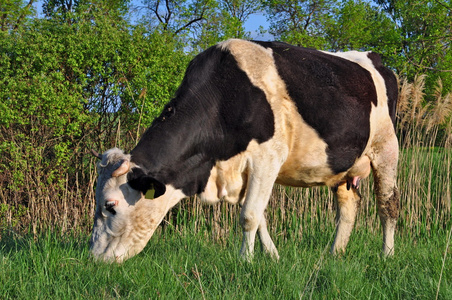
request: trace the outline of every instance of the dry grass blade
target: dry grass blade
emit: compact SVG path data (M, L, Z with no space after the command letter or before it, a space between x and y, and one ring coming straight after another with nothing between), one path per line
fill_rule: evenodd
M442 81L439 78L435 92L435 97L437 100L433 110L432 111L429 122L427 128L428 130L435 125L441 125L445 123L450 116L452 112L452 96L450 92L444 96L442 95L443 89Z
M442 279L443 271L444 271L445 263L448 251L448 250L450 243L451 236L452 232L452 225L449 231L446 247L445 251L444 252L444 256L443 258L441 271L440 276L438 282L436 297L435 299L438 299L440 287Z
M412 92L413 86L413 84L409 83L406 78L404 79L403 79L401 84L399 84L400 88L399 90L399 94L397 106L397 113L400 115L405 115L408 110L410 103L410 96Z

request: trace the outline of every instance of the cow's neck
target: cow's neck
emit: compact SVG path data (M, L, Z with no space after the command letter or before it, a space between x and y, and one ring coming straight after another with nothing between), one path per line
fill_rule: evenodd
M174 98L165 108L162 113L144 135L137 146L132 152L132 161L144 169L147 174L165 184L172 184L175 188L182 189L187 196L203 192L212 168L216 161L224 161L246 150L252 139L261 144L273 137L275 129L273 112L264 91L252 84L248 76L238 65L233 55L228 51L221 50L217 47L211 47L193 60L187 69L185 77Z
M175 112L177 104L173 100L164 110L160 117L155 120L153 124L145 133L138 144L132 151L132 161L143 169L150 176L160 181L165 184L171 184L176 188L182 190L186 195L190 195L201 192L207 181L209 173L216 159L210 155L208 146L213 144L208 142L214 138L213 134L215 125L205 123L209 121L205 114L195 107L191 107L191 113L190 118L186 115ZM209 131L205 130L205 126L209 126Z

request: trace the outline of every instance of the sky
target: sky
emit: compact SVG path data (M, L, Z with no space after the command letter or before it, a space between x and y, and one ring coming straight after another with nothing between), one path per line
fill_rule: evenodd
M259 28L261 25L264 29L268 30L269 25L267 20L265 16L261 13L258 13L251 15L249 19L245 22L245 29L250 32L251 32L251 37L252 39L263 40L272 40L274 39L272 35L268 33L266 33L262 36L263 35L259 35Z
M250 32L251 39L262 40L273 40L273 36L271 34L267 33L263 35L259 35L259 27L262 25L264 29L268 29L269 24L268 23L265 16L261 13L256 13L251 15L245 23L245 29ZM38 1L33 3L33 5L37 11L38 15L42 15L42 10L43 0ZM137 5L142 5L142 0L131 0L132 4Z

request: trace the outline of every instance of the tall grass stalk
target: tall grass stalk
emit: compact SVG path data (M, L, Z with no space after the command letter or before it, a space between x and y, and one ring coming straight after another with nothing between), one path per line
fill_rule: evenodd
M449 230L449 232L446 245L442 262L441 270L438 282L437 290L435 299L438 299L441 283L444 270L445 266L446 259L448 252L449 247L452 234L452 225Z
M441 81L433 95L426 95L424 91L425 76L419 76L412 82L400 80L400 94L397 113L397 132L400 144L400 153L398 181L401 196L400 201L401 211L398 227L399 232L412 235L427 234L433 231L444 230L451 224L452 148L452 94L443 94ZM73 231L89 232L95 207L94 198L94 190L96 174L95 159L84 153L72 173L62 174L63 187L47 185L41 168L33 168L32 160L23 180L23 189L19 191L0 189L0 227L30 231L36 235L47 228L53 228L62 233ZM320 187L305 189L286 187L275 185L267 211L268 225L272 236L280 237L285 241L301 238L309 232L334 228L335 206L333 195L327 187ZM214 206L203 206L196 196L184 201L169 213L162 224L160 231L173 230L181 233L186 226L220 243L224 243L224 238L237 230L238 224L239 207L224 203ZM362 201L356 222L356 230L363 230L371 233L380 232L378 215L373 190L373 181L371 177L361 182ZM137 128L122 125L119 117L114 126L98 132L109 132L111 145L121 146L127 151L134 147ZM105 136L99 136L98 144ZM88 145L88 150L94 145Z

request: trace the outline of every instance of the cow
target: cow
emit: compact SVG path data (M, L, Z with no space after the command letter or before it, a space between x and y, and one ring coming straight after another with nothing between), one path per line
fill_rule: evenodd
M264 212L268 203L274 183L296 187L329 186L334 191L337 204L336 233L331 252L335 254L345 251L354 223L360 199L359 181L373 172L378 211L383 231L383 255L394 255L394 233L398 216L398 191L396 183L396 173L398 158L398 142L394 128L398 87L396 78L391 70L383 66L378 54L371 52L344 52L332 53L294 46L284 43L230 39L209 48L195 57L189 64L182 82L172 99L145 132L135 148L128 155L115 147L100 155L99 174L96 191L96 209L90 247L91 255L100 260L121 262L139 253L145 246L168 211L182 199L198 194L202 201L213 204L222 200L241 204L240 223L243 230L243 239L240 254L246 260L252 260L256 233L259 234L263 249L272 257L278 260L279 254L268 232ZM146 196L152 190L154 197Z

